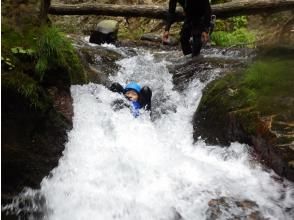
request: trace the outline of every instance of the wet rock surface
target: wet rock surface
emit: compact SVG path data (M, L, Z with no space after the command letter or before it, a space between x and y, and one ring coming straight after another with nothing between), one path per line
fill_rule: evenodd
M258 84L255 90L249 90L253 87L248 87L243 81L244 77L243 73L231 74L222 79L216 80L212 82L205 88L203 96L193 119L194 135L194 139L203 138L207 143L214 144L218 144L226 146L235 141L248 144L254 147L262 162L267 165L280 175L294 181L294 169L293 165L294 155L294 139L293 112L294 106L292 94L293 87L280 87L282 80L278 81L276 79L270 80L265 84ZM258 73L262 73L264 68L276 61L265 65L258 66ZM262 93L262 88L271 85L270 89L266 93ZM278 71L287 65L287 60L282 65L276 68ZM285 85L290 85L291 79L285 80ZM257 100L251 101L253 96L257 97ZM279 86L278 90L273 89L275 85ZM257 82L259 83L263 78L258 78ZM288 76L288 69L284 74ZM269 70L274 72L274 69ZM254 86L254 84L247 85Z
M87 73L88 82L98 83L101 84L105 84L109 83L108 80L108 75L115 73L118 69L118 65L115 63L125 55L117 52L109 47L109 48L98 45L90 45L87 37L82 38L79 36L69 36L75 42L75 46L77 50L85 68Z
M265 220L268 218L263 217L261 213L258 211L259 207L258 206L255 202L248 200L244 200L240 201L233 198L223 197L219 198L210 200L208 204L209 208L206 212L207 216L206 219L209 220L225 219L244 220Z
M206 49L202 49L201 53L198 57L185 56L181 55L181 53L179 50L179 59L175 60L172 58L166 58L173 64L169 65L169 70L173 76L173 81L177 90L183 90L188 83L195 78L200 80L202 82L206 82L211 78L210 74L211 70L215 70L216 73L215 78L222 76L234 70L243 69L248 61L246 60L248 55L246 54L252 54L252 50L247 51L247 49L243 50L237 50L233 49L226 51L218 49L218 50L210 48ZM234 54L233 56L230 54Z
M293 181L294 179L294 168L292 164L294 158L293 133L293 123L286 120L278 120L281 116L270 115L272 116L262 116L260 112L253 108L249 107L240 108L240 106L235 106L225 101L221 102L233 92L233 90L220 90L218 91L213 91L214 95L208 99L204 96L193 119L194 131L194 139L198 139L200 137L206 140L207 143L213 144L228 145L232 142L237 141L251 145L252 145L257 152L263 162L271 167L279 174Z
M1 162L2 180L2 204L10 201L13 196L15 196L26 187L38 188L41 181L45 175L48 175L51 170L57 165L67 139L67 130L71 128L71 123L62 115L57 112L52 108L48 108L44 110L40 110L35 108L24 98L9 89L2 89L2 98L3 102L2 109L2 125L4 129L2 131L2 158Z

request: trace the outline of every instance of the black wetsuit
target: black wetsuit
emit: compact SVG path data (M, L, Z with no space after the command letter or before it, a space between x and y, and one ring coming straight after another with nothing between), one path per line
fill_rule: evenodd
M211 19L211 9L210 5L209 0L169 0L169 8L166 27L165 30L168 31L175 20L175 11L177 2L183 7L185 14L185 20L181 30L181 44L182 50L185 55L192 53L192 56L197 56L200 52L202 45L201 36L202 32L209 32L210 23ZM193 43L191 48L189 40L192 35L193 37Z
M150 88L146 86L143 86L139 94L139 99L138 101L143 109L150 111L151 111L151 102L152 92ZM113 83L109 89L114 92L120 93L123 94L124 92L124 88L118 83Z

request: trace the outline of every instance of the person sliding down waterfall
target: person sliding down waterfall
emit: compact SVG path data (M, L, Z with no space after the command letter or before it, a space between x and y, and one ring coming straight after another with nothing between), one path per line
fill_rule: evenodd
M114 104L115 109L119 109L124 106L130 107L132 113L134 117L138 117L140 114L140 109L144 109L148 111L151 111L151 102L152 92L150 88L146 86L145 85L142 89L141 87L138 83L132 82L128 84L127 84L125 88L124 88L118 83L113 83L110 88L111 91L119 93L124 95L130 103L125 103L120 100L115 103Z
M184 56L192 53L192 57L200 54L201 47L208 42L211 25L211 9L210 5L209 0L169 0L169 7L165 30L162 39L163 43L168 42L169 35L169 31L172 24L175 21L176 13L175 13L177 2L183 7L185 16L184 24L182 26L180 37L181 45ZM190 40L191 35L193 39L192 43L192 47L191 49Z

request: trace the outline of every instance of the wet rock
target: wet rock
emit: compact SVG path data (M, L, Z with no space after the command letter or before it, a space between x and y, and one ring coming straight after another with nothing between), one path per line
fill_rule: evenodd
M78 50L83 61L85 67L86 67L88 75L88 81L91 82L98 83L107 84L109 75L114 73L118 70L118 66L115 62L123 57L122 56L122 55L112 50L107 49L99 46L95 47L83 46L79 46Z
M116 39L117 41L118 26L118 22L114 20L103 20L98 23L98 24L95 31L93 31L90 37L89 42L92 43L100 44L107 43L115 43Z
M158 34L148 33L146 33L142 35L141 40L149 41L154 42L161 43L162 41L162 36ZM179 43L177 39L171 36L170 36L167 42L164 43L167 45L169 45L174 46L178 44Z
M31 105L30 101L25 97L6 87L2 88L2 100L6 104L2 106L2 125L4 129L2 131L2 158L1 162L2 180L2 203L10 202L13 196L15 196L25 187L38 188L41 181L57 164L64 148L64 144L67 140L67 130L71 128L71 122L49 105L41 109Z
M293 134L294 126L292 122L290 122L277 113L277 115L263 116L259 111L254 108L249 106L247 107L240 101L228 101L230 98L231 91L214 87L213 91L211 86L208 88L210 94L208 98L205 93L204 96L193 119L194 131L194 139L197 139L200 135L208 143L212 144L229 145L231 142L238 141L242 143L246 143L253 146L263 161L272 168L280 175L284 176L290 180L294 180L294 168L290 165L294 157L294 138Z
M70 122L72 121L73 113L73 101L69 90L63 89L58 89L58 88L54 86L47 88L48 93L52 99L53 101L53 106L56 111L61 114Z
M294 169L293 165L294 157L294 123L293 125L294 115L293 88L289 83L291 79L284 80L284 87L279 86L283 81L284 74L288 75L287 67L284 72L276 73L275 77L280 73L282 77L280 81L267 79L267 83L261 83L261 79L258 80L258 86L251 90L254 85L251 80L249 84L244 83L244 72L227 75L223 78L213 81L204 89L203 96L196 112L193 117L194 139L196 140L200 137L210 144L217 144L226 146L235 141L252 145L262 162L270 167L277 173L282 176L294 181ZM263 62L263 67L269 68L274 71L269 65L276 65L277 72L281 70L280 66L286 67L290 62L284 61L273 61L265 65ZM265 95L261 92L263 88L268 86L271 81L271 87ZM263 70L258 62L258 74L264 74ZM253 93L257 99L249 99Z
M233 198L223 197L222 197L218 199L213 199L209 201L208 205L209 207L206 213L207 215L207 220L228 219L241 220L265 220L266 218L262 216L258 209L259 209L258 205L254 202L249 200L244 200L240 201Z
M206 82L213 77L210 76L216 69L218 72L218 76L221 76L234 69L243 68L243 62L239 60L235 59L224 59L220 57L205 57L202 55L196 57L192 57L188 55L189 56L183 56L176 61L165 58L173 64L168 67L170 72L173 76L173 82L177 90L183 90L189 82L193 79L197 78L202 82Z

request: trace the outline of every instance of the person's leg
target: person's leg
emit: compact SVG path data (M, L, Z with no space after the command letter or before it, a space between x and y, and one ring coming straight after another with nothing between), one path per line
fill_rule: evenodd
M141 90L140 95L140 99L139 101L142 107L145 108L145 109L150 111L151 109L151 102L152 92L150 88L146 86L144 86Z
M124 89L119 83L113 83L110 87L109 89L113 92L122 93L123 93Z
M200 52L202 45L202 41L201 37L202 33L202 28L198 25L193 25L192 36L193 36L192 49L192 57L197 56L201 53Z
M189 20L185 20L181 30L180 36L180 40L182 49L184 55L187 55L192 53L192 51L190 43L190 38L192 33L192 29L191 22Z

